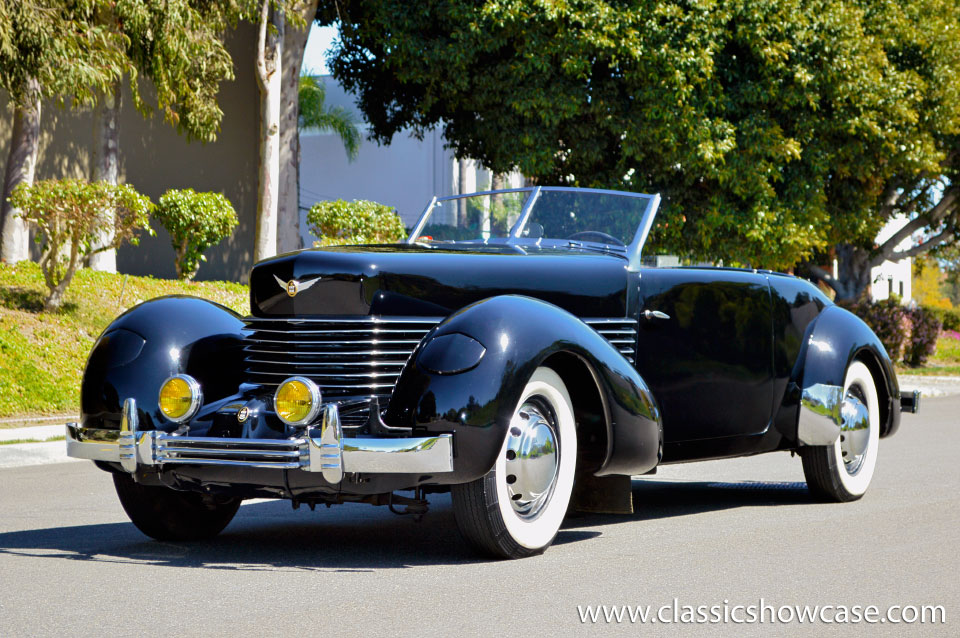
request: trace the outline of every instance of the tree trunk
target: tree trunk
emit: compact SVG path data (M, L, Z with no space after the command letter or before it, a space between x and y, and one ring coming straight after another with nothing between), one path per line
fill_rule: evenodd
M60 309L65 298L65 293L80 263L79 247L77 239L72 238L70 242L69 260L59 282L55 282L55 274L56 264L59 260L59 254L63 248L62 246L51 246L46 259L41 260L41 265L50 293L45 300L44 305L45 312L54 312Z
M303 247L300 231L300 194L299 187L300 175L299 100L299 79L310 28L317 12L318 0L306 0L297 5L296 10L306 24L304 29L287 28L284 35L282 54L282 98L280 118L280 177L278 221L278 248L280 252L289 252Z
M121 85L118 81L104 93L102 101L97 107L94 120L94 150L91 174L91 181L102 181L115 185L119 182L119 119L121 104ZM116 211L112 209L101 210L100 221L101 227L93 242L94 250L111 244L113 240L114 218ZM93 253L89 258L89 267L94 270L116 273L116 249L110 249Z
M260 94L260 144L257 219L254 261L258 262L275 255L277 250L279 179L280 165L280 121L282 81L282 49L285 21L282 11L271 11L271 0L263 0L257 55L257 77Z
M836 251L838 263L838 279L830 283L836 292L836 301L854 301L860 298L871 283L871 263L870 256L867 250L850 245L841 244L836 247Z
M462 195L466 194L469 187L467 181L469 168L467 159L460 157L457 162L458 172L458 194ZM468 224L467 203L467 199L458 199L457 221L456 225L462 228L466 228Z
M17 105L15 109L10 148L5 172L2 199L0 203L0 262L13 263L29 259L29 235L27 225L20 216L20 211L10 206L8 198L15 187L22 183L32 184L34 180L39 146L41 106L41 96L39 83L33 78L27 80L27 88L23 105Z

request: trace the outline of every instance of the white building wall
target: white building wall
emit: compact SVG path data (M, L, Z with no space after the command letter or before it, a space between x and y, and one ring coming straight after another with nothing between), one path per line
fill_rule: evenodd
M900 296L903 304L909 304L912 300L912 258L907 258L896 262L886 261L871 270L871 295L874 301L880 301L888 299L891 293ZM893 219L882 229L877 238L877 242L881 244L906 224L909 220L904 217L898 217ZM912 240L908 237L898 246L897 250L909 249L912 245Z

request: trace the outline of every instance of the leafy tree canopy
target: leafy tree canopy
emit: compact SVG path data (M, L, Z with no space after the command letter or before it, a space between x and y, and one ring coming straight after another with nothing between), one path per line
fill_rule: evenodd
M29 81L36 80L43 97L55 97L63 101L68 98L80 104L90 105L96 101L98 93L123 76L132 67L123 52L130 40L125 36L96 21L96 13L107 5L106 0L0 0L0 85L17 102L24 99Z
M217 102L220 81L234 79L233 63L223 41L224 32L235 9L232 2L199 2L195 0L119 0L100 13L99 20L112 23L113 29L128 36L126 54L141 74L151 80L158 106L167 121L191 138L212 142L219 130L223 114ZM148 111L138 92L133 92L138 109Z
M695 257L784 269L839 242L869 245L885 221L877 206L893 175L939 172L946 151L933 131L956 130L960 100L956 100L956 0L766 1L762 0L504 1L477 3L459 1L343 0L326 20L340 19L342 37L330 63L334 76L355 95L377 141L385 142L408 126L420 134L439 123L456 154L478 159L497 173L517 169L541 182L663 192L665 200L654 236L663 249Z

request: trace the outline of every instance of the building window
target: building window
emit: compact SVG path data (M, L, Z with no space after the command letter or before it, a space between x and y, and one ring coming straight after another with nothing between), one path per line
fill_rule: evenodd
M894 287L893 278L892 276L888 278L888 296L892 296L894 291Z
M904 282L900 280L899 285L899 294L902 299L904 296Z

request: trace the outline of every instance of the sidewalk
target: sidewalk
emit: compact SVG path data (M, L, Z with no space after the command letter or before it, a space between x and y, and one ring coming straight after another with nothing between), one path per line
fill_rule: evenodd
M0 468L80 461L66 456L66 446L63 440L48 442L5 444L2 442L23 439L35 439L39 441L44 441L51 438L64 436L66 422L48 425L35 425L27 427L13 428L0 428Z

